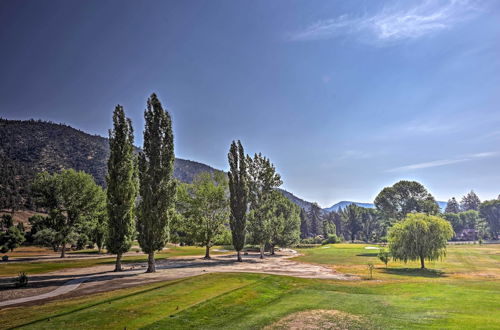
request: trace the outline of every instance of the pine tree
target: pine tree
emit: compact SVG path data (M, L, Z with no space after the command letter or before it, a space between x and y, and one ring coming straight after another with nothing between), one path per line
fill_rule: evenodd
M305 210L301 208L300 211L300 221L301 219L300 228L300 237L303 239L309 237L309 225L306 211Z
M468 194L463 197L461 201L461 210L463 211L474 210L478 211L479 210L479 206L481 202L478 196L471 190Z
M171 118L168 112L163 110L162 106L156 95L152 94L147 103L147 108L144 115L146 124L145 125L143 151L139 156L139 185L140 201L138 207L137 222L138 240L142 250L148 254L148 273L156 271L154 255L164 247L168 239L169 229L169 221L173 214L172 209L175 203L176 183L173 177L174 161L174 144Z
M248 197L248 178L245 155L243 147L240 141L237 142L233 141L228 154L228 160L230 168L229 174L230 206L231 212L230 223L233 245L237 253L237 260L241 262L241 251L243 248L245 243L246 223L246 217Z
M460 211L460 207L458 203L455 198L456 197L452 197L448 202L445 211L445 213L459 213Z
M107 202L108 222L107 241L106 245L109 252L117 254L115 271L122 271L121 262L122 254L128 251L131 247L134 233L135 203L138 188L137 175L137 163L134 154L134 138L132 125L130 119L126 118L123 107L117 104L113 114L113 130L109 130L109 139L110 155L108 161L108 173L106 178L107 186Z
M322 226L323 219L322 210L318 204L317 203L313 203L309 211L308 216L310 220L310 233L314 236L323 235Z

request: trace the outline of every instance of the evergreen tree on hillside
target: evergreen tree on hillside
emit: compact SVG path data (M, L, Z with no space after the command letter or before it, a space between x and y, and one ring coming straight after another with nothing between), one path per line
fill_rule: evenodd
M303 239L309 237L309 223L306 211L305 210L301 208L300 211L300 237Z
M246 160L243 147L240 141L237 142L233 141L228 154L228 160L230 168L229 174L230 206L231 211L230 224L233 245L237 253L237 260L241 263L241 251L243 248L245 243L246 225L246 216L249 190L248 189L248 178Z
M317 203L313 203L308 213L308 215L310 222L310 232L313 236L322 235L323 233L322 229L323 219L322 209L320 207Z
M448 202L445 211L445 213L459 213L460 211L460 206L456 200L455 197L452 197Z
M139 155L139 175L140 183L139 187L140 199L138 206L137 222L138 240L142 250L148 254L148 273L156 271L155 264L155 251L160 251L165 245L168 239L170 218L172 217L176 191L176 182L173 177L174 161L174 144L171 118L168 112L164 110L156 95L152 94L147 103L147 108L144 113L145 121L143 152Z
M475 193L475 192L471 190L468 194L463 197L460 204L462 212L463 211L473 210L478 211L480 206L481 202L479 198Z
M137 165L136 158L134 154L134 138L132 125L130 119L126 118L123 107L119 105L115 109L113 115L113 129L109 131L109 139L110 155L108 161L108 173L106 178L107 186L107 210L108 214L107 239L106 245L109 252L117 254L115 267L115 271L122 271L121 262L122 254L128 251L131 247L134 233L135 205L138 190L137 171Z
M350 204L341 211L341 215L344 222L344 226L346 233L353 243L355 239L358 234L362 229L361 219L362 215L362 208L354 204Z

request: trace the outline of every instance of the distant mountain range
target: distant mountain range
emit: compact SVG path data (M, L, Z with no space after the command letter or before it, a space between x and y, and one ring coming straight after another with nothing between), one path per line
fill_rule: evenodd
M372 203L364 203L348 201L342 201L335 204L328 208L324 208L323 210L327 212L338 211L343 209L349 205L354 204L361 207L368 208L375 208L375 205ZM447 202L440 201L436 201L443 213L447 205Z

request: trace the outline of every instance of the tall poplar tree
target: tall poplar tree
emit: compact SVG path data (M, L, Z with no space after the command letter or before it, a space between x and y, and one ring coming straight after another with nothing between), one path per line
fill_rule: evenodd
M146 122L145 126L143 151L139 156L139 175L140 183L139 187L140 199L138 207L137 222L138 240L142 250L148 254L148 273L156 271L154 255L164 247L168 239L169 229L169 221L173 214L172 209L175 202L176 183L173 177L174 161L174 144L171 118L168 112L163 110L162 106L154 92L148 100L144 116Z
M117 104L113 114L113 129L109 131L109 139L110 155L108 161L108 173L106 178L107 186L107 201L108 223L107 240L106 244L108 251L117 255L115 269L115 271L122 271L121 262L122 254L128 251L131 247L134 233L135 212L134 208L138 190L137 173L137 165L136 158L134 154L134 138L132 125L130 119L126 118L123 107Z
M230 206L231 212L230 223L233 245L237 253L237 260L241 262L241 251L245 245L246 222L247 205L249 192L248 187L248 180L246 162L243 146L239 140L237 143L233 140L228 155L228 160L230 168L229 174Z

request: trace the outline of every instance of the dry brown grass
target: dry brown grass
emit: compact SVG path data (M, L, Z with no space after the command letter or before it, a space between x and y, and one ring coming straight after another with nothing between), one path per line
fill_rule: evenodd
M369 325L366 324L361 317L336 310L310 310L293 313L268 326L264 330L276 330L280 329L295 330L331 329L334 330L361 329L370 329Z

